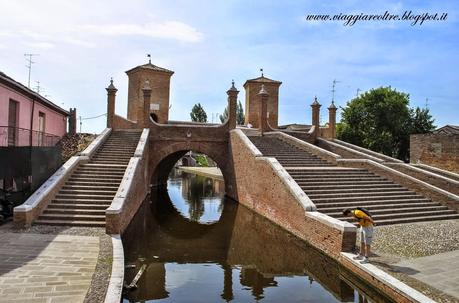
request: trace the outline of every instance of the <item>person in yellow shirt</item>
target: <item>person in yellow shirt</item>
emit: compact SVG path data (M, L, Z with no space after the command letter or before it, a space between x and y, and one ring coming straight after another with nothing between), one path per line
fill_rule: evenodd
M359 229L361 242L360 249L360 253L353 259L358 260L362 260L361 263L368 263L370 254L372 240L373 234L373 230L374 222L370 215L359 209L343 209L343 215L353 217L357 219L361 228Z

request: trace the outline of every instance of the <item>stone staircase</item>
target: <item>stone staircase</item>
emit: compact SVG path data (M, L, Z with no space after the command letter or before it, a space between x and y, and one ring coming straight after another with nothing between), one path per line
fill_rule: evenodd
M377 225L381 225L416 222L451 219L459 218L458 213L413 191L364 169L338 167L316 156L312 162L310 154L278 139L270 137L249 137L258 149L266 156L275 157L285 167L287 171L313 202L317 206L317 210L332 217L345 221L355 223L355 219L342 216L342 210L346 208L364 207L370 211ZM301 161L295 160L301 158L302 153L307 160Z
M130 159L133 155L138 143L141 133L140 131L113 131L110 136L88 163L80 165L76 169L44 211L35 222L35 224L80 226L95 227L105 227L105 211L110 205L118 189L125 171Z
M275 157L283 167L307 167L330 166L334 165L312 154L298 148L283 141L279 139L274 137L258 136L249 136L249 138L264 156L271 157Z

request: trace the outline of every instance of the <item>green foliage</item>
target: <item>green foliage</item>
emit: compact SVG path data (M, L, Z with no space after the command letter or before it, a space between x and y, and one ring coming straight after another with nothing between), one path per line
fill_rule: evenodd
M238 101L236 112L236 123L239 125L243 125L245 121L244 111L243 110L242 105L240 101Z
M195 157L197 165L200 167L208 167L209 165L208 161L206 156L201 154L197 154Z
M190 113L191 120L194 122L207 122L207 115L200 103L198 103L194 105L191 112Z
M240 101L239 100L237 105L236 112L236 123L239 125L243 125L245 121L244 111L242 105ZM219 115L219 118L222 124L223 123L228 119L228 108L226 107L223 113L224 114Z
M405 93L396 91L390 87L380 87L366 92L348 102L346 106L343 110L341 122L337 128L337 137L342 140L348 142L407 161L409 157L409 135L415 133L424 133L434 129L433 121L428 109L421 109L417 108L414 110L409 108L409 95Z

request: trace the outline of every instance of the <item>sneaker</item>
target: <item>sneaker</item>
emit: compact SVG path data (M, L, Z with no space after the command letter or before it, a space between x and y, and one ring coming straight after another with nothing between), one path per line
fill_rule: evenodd
M359 263L364 264L370 263L369 258L368 257L364 257L362 261Z
M353 260L361 260L365 258L360 254L356 255L358 256L353 257Z

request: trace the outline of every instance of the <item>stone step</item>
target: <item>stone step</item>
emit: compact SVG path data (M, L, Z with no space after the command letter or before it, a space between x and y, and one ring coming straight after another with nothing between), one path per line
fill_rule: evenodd
M308 176L294 177L293 179L297 182L312 182L325 181L329 182L350 181L376 181L380 180L382 181L386 181L388 180L378 176L361 176L363 177L355 176L344 176L346 175L336 176L321 175L319 176L313 176L315 177Z
M308 185L300 185L301 188L305 191L309 192L313 190L328 190L326 191L335 190L348 190L359 189L363 190L380 189L401 188L402 186L394 183L382 184L375 183L363 184L354 184L356 183L350 184L339 184L331 185L327 183L325 183L321 185L310 185L307 183L303 183Z
M113 200L115 194L111 195L104 195L84 194L61 194L60 192L56 195L56 199L64 199L71 200L69 199L76 200L80 199L93 200Z
M65 184L65 186L93 186L91 185L98 186L106 186L119 188L120 181L118 181L114 180L114 181L102 179L104 180L95 182L94 179L82 179L80 180L74 181L68 180Z
M94 184L96 183L97 184L107 183L116 184L119 186L122 180L122 178L114 178L108 179L104 177L100 178L96 177L91 178L85 177L72 177L67 180L66 184L73 184L81 182L90 182Z
M314 202L317 208L330 207L339 207L343 209L348 208L360 206L361 207L370 207L380 205L398 204L415 203L437 203L430 200L431 199L423 198L413 198L393 199L393 197L389 197L391 198L376 200L366 200L346 201L326 202L328 201L320 202L322 201Z
M90 191L95 190L110 191L114 191L116 192L118 190L119 186L113 186L101 185L92 183L92 185L70 185L66 183L62 188L64 190L85 190Z
M391 214L397 214L410 212L411 213L417 212L438 211L448 210L449 209L445 206L437 206L433 205L435 206L412 207L398 207L394 209L371 209L369 206L368 210L372 213L372 217L376 218L378 216L376 215ZM322 209L319 211L333 217L342 217L342 210L338 211L326 211Z
M105 216L105 209L102 210L98 209L89 209L77 208L79 209L66 207L67 208L54 208L56 207L50 208L49 207L42 213L45 215L51 214L62 215L62 214L67 215L89 215L93 216L94 215L101 216Z
M424 222L431 221L446 220L459 219L459 214L453 214L439 215L433 214L435 215L428 215L417 217L399 218L395 220L391 219L378 220L377 223L378 226L393 224L402 224L407 223Z
M60 198L56 197L50 202L52 203L65 204L83 204L104 205L109 205L113 202L113 198L109 199L97 199L89 198L91 199L75 198Z
M70 179L75 178L82 178L95 179L100 178L113 179L117 179L121 180L123 176L124 175L118 174L99 174L93 173L95 174L83 173L73 173Z
M421 199L424 197L423 196L416 194L411 194L407 195L393 195L389 196L385 195L379 196L372 195L374 196L369 196L347 197L332 197L316 198L312 198L310 197L313 202L316 203L322 203L331 202L329 203L338 202L353 202L366 201L367 203L370 201L374 201L391 199L393 200L397 199L401 202L406 199L415 199L413 198Z
M77 196L82 195L92 195L97 196L104 195L108 196L115 195L118 189L114 190L96 190L92 189L88 190L70 189L61 189L58 194L59 195L73 195Z
M124 165L113 165L99 164L87 163L79 166L79 167L96 168L113 168L124 169L128 166Z
M77 220L86 221L97 221L106 223L105 222L105 215L89 215L69 214L43 214L39 216L40 221L41 220L51 220L72 221Z
M378 224L378 220L384 220L402 218L417 217L428 216L449 215L453 215L457 214L455 211L446 209L447 210L425 211L419 211L403 213L392 213L378 214L372 215L373 220ZM340 220L350 222L354 222L355 220L354 218L350 217L342 217L342 213L341 216L336 218Z
M361 192L349 192L351 191L343 192L318 193L304 192L312 199L319 198L323 198L356 197L361 197L382 196L405 196L416 195L416 193L404 188L400 188L400 189L389 191L380 190L376 191L368 191L368 190Z
M288 164L284 164L280 162L279 162L284 168L293 167L308 167L329 166L333 166L333 164L327 163L318 163L302 164L292 163Z
M87 168L79 168L73 173L76 174L80 174L99 175L124 175L125 171L126 170L118 170L100 169L96 170Z
M416 202L402 203L388 204L374 205L374 204L366 206L367 205L363 204L367 202L359 202L362 206L371 211L382 209L391 209L404 208L409 208L434 207L443 206L437 202ZM325 213L332 213L334 212L341 213L344 208L352 208L360 205L355 205L347 207L331 207L327 204L322 205L324 206L320 205L316 205L318 211Z
M353 193L359 194L362 193L371 193L400 192L410 191L409 190L398 185L396 185L389 187L370 187L362 188L355 186L352 188L337 188L329 189L331 188L321 189L304 189L305 193L309 196L316 195L320 195L322 196L330 194L331 195L353 195Z
M129 162L129 160L107 160L95 159L90 161L92 162L90 163L105 164L128 164Z
M303 171L305 170L297 171L293 171L291 170L287 172L293 177L300 176L308 176L327 175L339 175L343 174L355 176L355 175L360 176L375 176L377 175L368 172L360 171L354 171L344 170L346 171L327 170L323 169L325 170L319 170Z
M69 226L90 227L105 227L105 221L103 222L94 221L74 220L46 220L38 218L34 223L34 224L43 225L64 226Z
M325 181L300 181L294 180L301 186L328 186L333 187L342 185L345 186L351 186L356 185L354 186L373 185L391 185L396 184L391 181L385 180L386 179L372 180L368 181L364 179L362 180L353 180L355 181L341 180L334 181L332 182L327 180Z
M85 204L79 203L81 204L75 203L58 203L52 202L48 205L48 209L55 209L53 208L62 209L66 208L73 209L91 209L106 210L110 205L110 203L102 204Z

